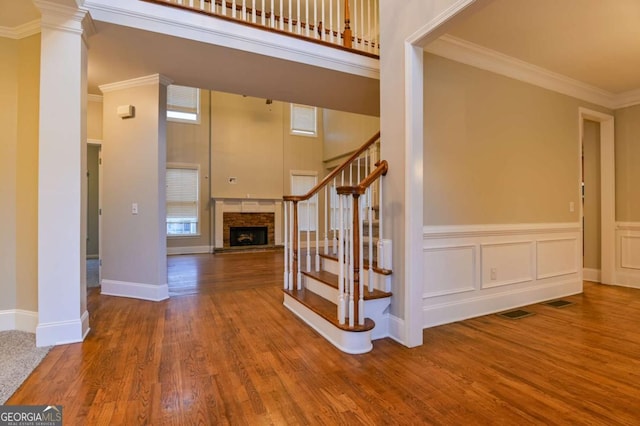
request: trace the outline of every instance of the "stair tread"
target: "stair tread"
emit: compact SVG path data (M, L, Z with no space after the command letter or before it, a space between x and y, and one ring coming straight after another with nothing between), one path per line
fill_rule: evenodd
M374 259L373 264L373 270L377 273L384 275L390 275L392 274L392 270L378 267L377 263ZM320 257L336 261L338 260L337 255L319 253ZM369 270L369 263L368 259L364 259L364 262L363 269Z
M340 324L337 317L337 306L318 295L308 290L303 289L301 290L283 290L285 293L294 298L311 310L338 328L346 331L361 332L372 330L375 326L374 321L369 318L365 318L365 325L355 325L351 328L348 323Z
M302 271L302 274L311 277L332 287L338 289L339 276L332 273L326 271L322 271L316 272L317 271L308 272ZM365 286L365 291L363 296L364 300L370 300L386 298L392 296L392 293L382 291L375 289L370 293Z

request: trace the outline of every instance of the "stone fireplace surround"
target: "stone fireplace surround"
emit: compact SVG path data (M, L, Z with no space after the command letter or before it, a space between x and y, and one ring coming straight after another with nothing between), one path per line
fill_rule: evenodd
M214 232L215 248L229 248L230 226L269 226L268 233L269 245L282 245L282 200L278 199L237 199L219 198L213 199L214 205Z

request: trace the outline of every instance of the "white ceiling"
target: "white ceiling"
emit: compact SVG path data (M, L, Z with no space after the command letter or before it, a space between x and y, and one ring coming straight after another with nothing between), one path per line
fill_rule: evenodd
M494 0L447 31L456 37L583 82L615 94L640 89L640 0Z

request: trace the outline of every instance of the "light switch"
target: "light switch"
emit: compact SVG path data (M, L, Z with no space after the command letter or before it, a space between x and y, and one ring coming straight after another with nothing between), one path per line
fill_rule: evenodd
M575 204L574 202L570 202L569 205L569 210L570 212L574 212L575 210Z
M137 215L138 213L138 203L132 203L132 213L133 215Z

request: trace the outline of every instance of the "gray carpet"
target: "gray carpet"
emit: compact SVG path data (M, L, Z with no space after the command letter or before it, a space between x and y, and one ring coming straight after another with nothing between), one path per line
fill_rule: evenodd
M13 331L0 331L0 405L5 403L8 398L15 392L22 383L39 364L49 351L51 347L37 348L35 342L35 334L19 331L11 330Z

